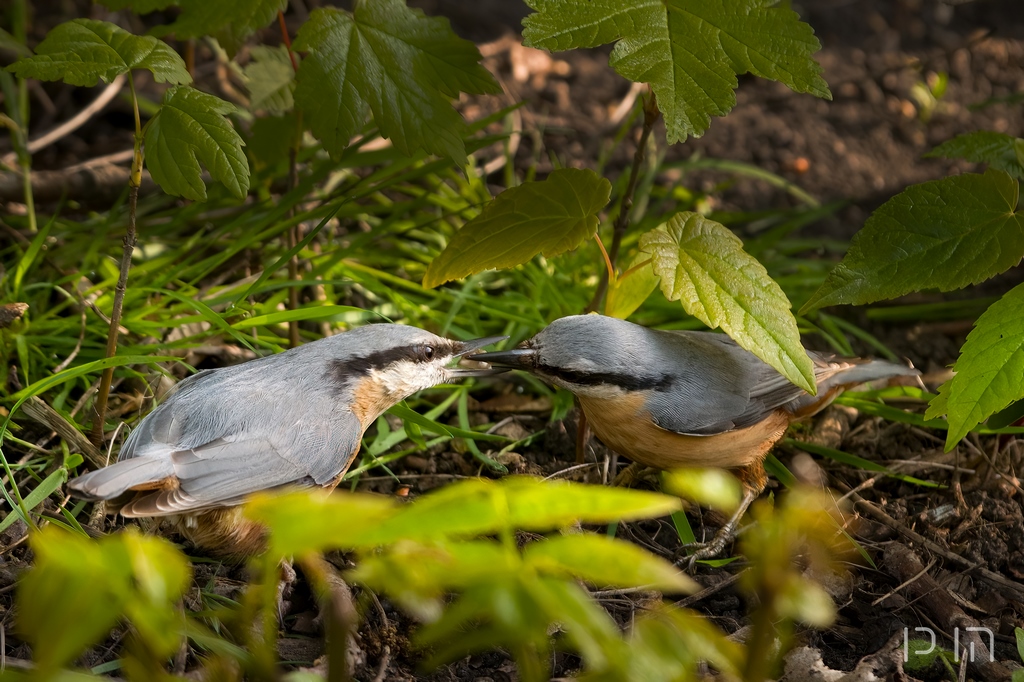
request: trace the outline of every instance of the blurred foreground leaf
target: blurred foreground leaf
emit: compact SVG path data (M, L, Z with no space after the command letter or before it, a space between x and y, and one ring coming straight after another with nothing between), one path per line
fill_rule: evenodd
M177 617L174 605L184 592L190 578L189 567L183 555L164 539L139 535L133 528L97 541L69 533L54 526L49 526L31 536L30 542L35 555L35 563L18 585L18 629L32 645L39 679L43 679L76 658L85 647L102 638L123 614L127 613L144 643L158 656L167 656L178 646L180 629L173 626L172 619Z

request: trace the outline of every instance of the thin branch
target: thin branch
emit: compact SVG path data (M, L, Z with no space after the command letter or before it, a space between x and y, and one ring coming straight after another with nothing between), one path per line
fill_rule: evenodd
M633 200L641 165L643 161L648 141L654 125L660 115L653 92L644 101L644 123L634 156L626 189L621 201L618 215L614 224L613 239L609 254L610 263L614 266L617 259L623 238L628 229ZM596 290L593 298L586 308L587 312L595 311L599 308L607 290L610 281L608 273L604 273Z
M119 277L115 290L105 356L109 358L116 354L123 304L132 257L136 241L136 217L138 196L142 178L143 155L142 150L142 129L137 97L132 79L129 74L129 81L134 109L136 128L132 169L129 182L128 224L126 234L122 242L122 256L119 273ZM91 437L93 444L101 446L104 439L104 427L109 393L114 371L114 367L107 367L102 376L95 407L95 417Z

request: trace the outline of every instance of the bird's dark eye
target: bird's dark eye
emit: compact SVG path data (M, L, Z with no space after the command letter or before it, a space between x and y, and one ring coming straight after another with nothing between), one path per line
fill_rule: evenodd
M423 354L427 360L432 360L434 356L434 349L428 345L423 348Z

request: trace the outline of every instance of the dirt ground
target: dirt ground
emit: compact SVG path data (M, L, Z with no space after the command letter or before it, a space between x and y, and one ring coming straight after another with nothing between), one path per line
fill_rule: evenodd
M669 158L690 159L700 156L747 162L789 179L822 201L849 200L832 218L805 228L806 236L851 236L876 207L908 185L975 168L966 162L921 158L927 150L957 134L983 128L1024 137L1024 105L1002 103L972 111L972 105L1024 91L1024 6L1017 0L940 3L934 0L806 0L792 4L814 28L824 47L818 58L835 99L831 103L793 93L780 85L744 76L732 114L714 121L706 135L669 150ZM1006 437L971 438L950 454L942 453L942 439L924 430L836 408L819 417L807 437L942 485L929 489L818 459L830 487L845 495L855 539L872 555L875 565L851 565L849 577L828 587L841 612L837 623L827 630L801 632L802 646L788 659L787 679L831 679L824 669L851 672L845 679L949 679L940 664L908 676L902 669L903 628L932 627L949 649L954 627L983 626L994 632L996 667L971 666L971 679L1005 680L1016 655L1012 629L1024 625L1024 495L1018 475L1024 466L1020 442ZM412 4L450 16L457 31L481 44L489 68L499 75L511 101L526 101L516 161L549 171L551 151L567 166L597 159L632 88L607 68L607 48L546 57L520 49L512 29L527 10L512 0L423 0ZM407 644L411 622L384 600L360 626L358 679L516 680L512 659L498 651L476 655L424 676ZM547 427L547 438L505 462L513 472L552 475L574 465L573 421L545 426L546 414L534 413L501 387L475 410L481 420L502 421L509 436ZM925 371L936 371L952 362L970 327L970 320L871 329ZM37 155L37 168L57 168L132 146L121 117L128 114L116 107L75 135ZM742 629L748 607L732 585L743 561L720 568L697 567L695 577L706 589L685 602L731 633ZM701 170L679 181L714 193L716 206L724 210L751 210L790 205L787 193L759 180ZM443 450L402 459L393 470L414 495L480 470L470 455ZM291 597L283 659L312 664L323 648L309 596L300 586ZM620 526L620 533L671 559L681 551L668 519ZM242 584L236 571L197 563L197 582L213 579L225 596L236 596ZM598 465L614 455L593 440L587 456L596 466L564 474L565 479L593 481ZM915 99L914 91L938 74L949 74L947 93L933 103ZM624 624L640 605L640 597L609 596L604 605ZM63 89L54 97L52 120L62 120L61 111L96 95ZM0 599L6 599L20 562L16 554L0 562ZM363 478L363 488L391 494L399 487L389 476ZM694 511L690 522L710 536L723 519ZM553 675L572 676L580 663L574 656L558 655ZM798 466L807 459L796 450L781 449L776 454L787 465ZM6 655L25 658L27 651L8 637ZM630 149L613 158L612 173L626 165ZM2 547L17 539L17 524L0 537ZM990 285L996 292L1021 276L1012 274Z

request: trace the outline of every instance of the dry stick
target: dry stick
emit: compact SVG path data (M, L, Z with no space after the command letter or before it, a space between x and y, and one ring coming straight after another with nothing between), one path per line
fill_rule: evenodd
M289 148L289 163L288 192L292 191L297 187L298 181L297 154L302 138L302 129L301 114L298 114L296 136ZM293 286L289 288L289 310L297 310L299 306L299 289L294 285L298 278L298 253L289 258L288 269L289 279ZM294 69L297 73L298 65L292 52L290 39L283 13L278 11L278 21L284 43ZM299 325L298 320L290 320L289 325L289 343L291 347L296 347L300 344ZM288 228L287 237L287 247L289 251L293 250L299 242L299 229L297 224ZM294 217L294 208L288 212L289 219Z
M1016 595L1018 599L1024 598L1024 585L1014 582L999 574L978 565L965 558L946 549L922 536L905 525L895 520L881 509L869 501L852 492L847 493L857 509L863 511L878 521L944 559L963 567L965 571L975 574L987 582L998 586Z
M631 168L626 190L621 201L619 212L614 225L613 239L609 254L609 261L614 266L616 262L623 238L628 228L634 194L639 174L640 166L644 159L647 143L655 123L660 115L653 91L644 102L644 123ZM609 283L609 276L606 272L602 277L593 298L586 308L586 312L592 312L597 310L607 290Z
M122 256L118 282L116 286L110 323L105 357L109 358L115 356L123 303L131 261L136 241L136 213L138 196L142 178L143 157L142 152L141 122L133 80L129 74L128 78L134 106L136 129L132 170L129 180L129 204L127 232L123 240ZM95 408L95 418L91 438L94 445L100 446L104 439L104 426L109 393L115 367L107 367L102 376Z

